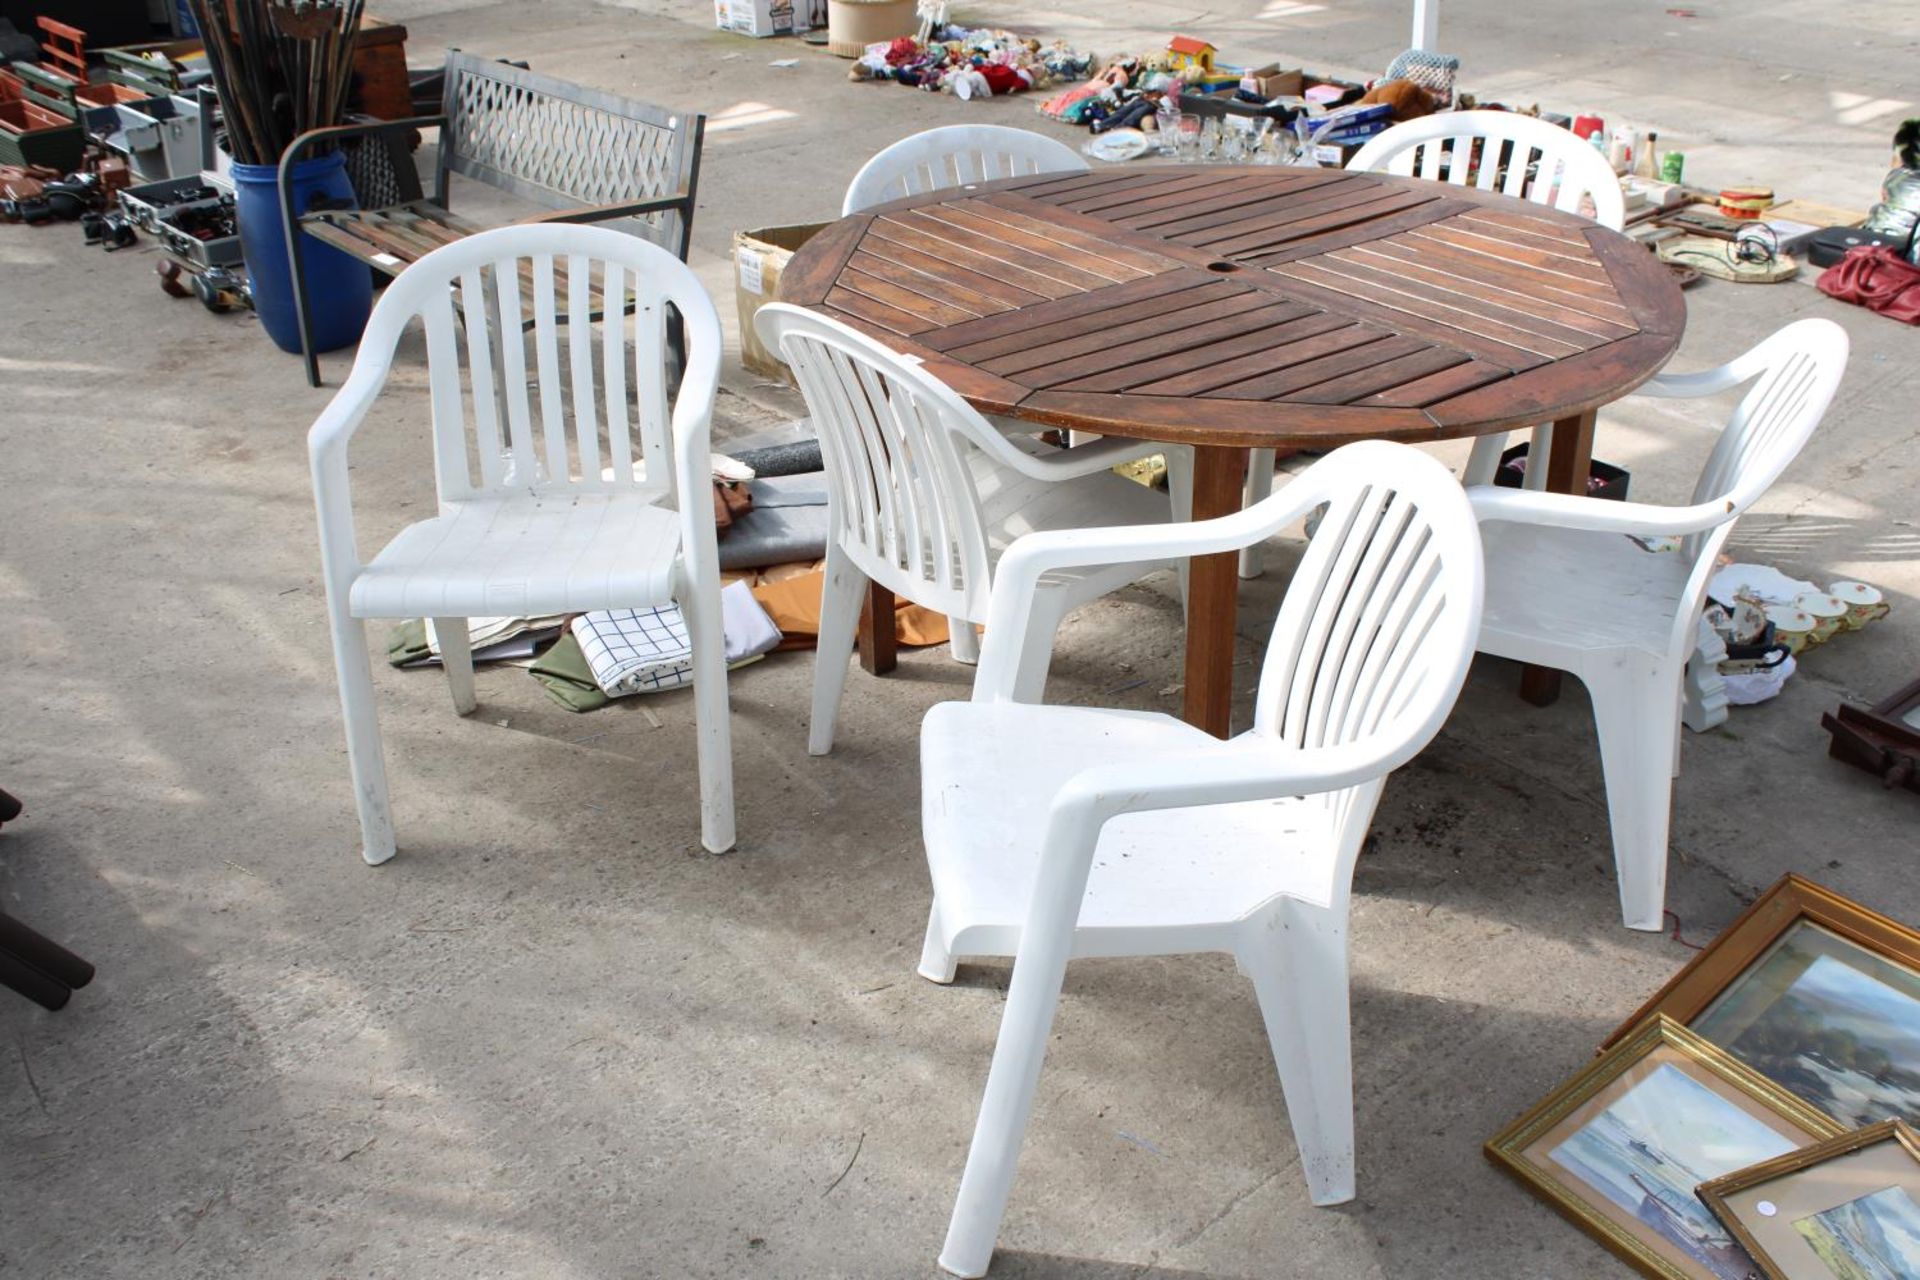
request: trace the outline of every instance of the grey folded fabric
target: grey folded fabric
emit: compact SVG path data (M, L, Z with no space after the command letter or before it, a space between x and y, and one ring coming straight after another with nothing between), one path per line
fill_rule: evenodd
M754 509L736 518L719 544L720 567L724 570L744 570L823 558L828 538L827 495L824 471L794 475L757 478L750 483Z

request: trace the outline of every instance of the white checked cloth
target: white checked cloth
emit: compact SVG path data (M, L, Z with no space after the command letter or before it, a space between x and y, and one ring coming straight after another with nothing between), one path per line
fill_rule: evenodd
M692 649L684 619L677 603L650 608L594 611L578 616L571 627L597 683L610 698L674 688L692 683ZM765 653L777 645L783 637L744 582L735 582L721 591L726 658L730 666Z

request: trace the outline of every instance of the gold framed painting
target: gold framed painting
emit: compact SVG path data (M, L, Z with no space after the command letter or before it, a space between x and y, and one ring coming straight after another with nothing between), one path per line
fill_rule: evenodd
M1672 1020L1656 1014L1485 1145L1486 1156L1643 1274L1663 1280L1748 1280L1754 1267L1737 1241L1694 1194L1696 1185L1837 1135L1841 1129L1826 1116Z
M1684 968L1607 1041L1612 1045L1650 1014L1663 1013L1818 1108L1848 1130L1895 1117L1920 1126L1920 933L1796 875L1782 878Z
M1698 1194L1752 1258L1768 1280L1907 1280L1920 1275L1920 1135L1899 1120L1888 1120L1705 1183Z

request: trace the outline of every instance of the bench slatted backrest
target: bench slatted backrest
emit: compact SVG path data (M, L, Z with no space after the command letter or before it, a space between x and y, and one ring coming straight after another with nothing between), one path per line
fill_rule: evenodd
M441 164L445 168L558 211L678 197L686 202L679 208L640 215L627 223L635 232L684 259L704 117L694 113L676 112L450 49L446 69Z

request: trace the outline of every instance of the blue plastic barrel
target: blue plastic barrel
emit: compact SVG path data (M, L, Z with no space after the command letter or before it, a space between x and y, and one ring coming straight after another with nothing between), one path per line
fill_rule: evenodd
M233 163L237 221L256 313L270 337L283 350L298 354L301 343L278 188L278 166ZM304 233L301 254L313 349L318 353L334 350L357 343L370 313L372 301L371 268L343 252ZM338 152L297 163L293 168L292 194L296 209L307 211L318 197L338 208L356 207L342 156Z

